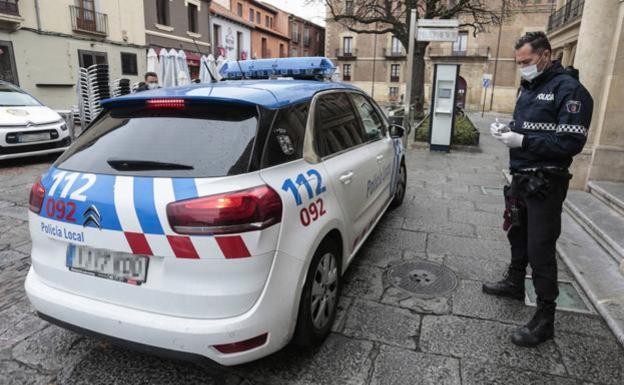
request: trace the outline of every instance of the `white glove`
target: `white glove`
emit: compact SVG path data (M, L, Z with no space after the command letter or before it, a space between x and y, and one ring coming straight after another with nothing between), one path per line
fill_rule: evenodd
M492 135L503 143L508 147L511 148L518 148L522 147L524 135L511 131L507 132L504 132L497 135Z

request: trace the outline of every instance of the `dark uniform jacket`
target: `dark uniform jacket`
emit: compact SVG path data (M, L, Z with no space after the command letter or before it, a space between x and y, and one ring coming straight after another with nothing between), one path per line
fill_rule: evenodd
M513 131L524 135L522 147L510 150L510 169L515 170L549 167L568 168L572 161L572 157L581 152L586 141L593 110L593 100L590 94L578 80L578 72L565 69L556 60L552 66L537 77L532 82L522 81L510 127Z

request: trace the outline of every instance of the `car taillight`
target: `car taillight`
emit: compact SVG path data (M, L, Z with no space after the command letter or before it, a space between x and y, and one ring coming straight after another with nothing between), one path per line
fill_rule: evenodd
M29 207L32 212L36 213L40 213L45 195L45 189L41 183L41 177L39 177L31 189L29 199Z
M281 221L282 211L282 203L278 193L266 185L245 190L173 202L167 205L167 214L170 224L174 231L181 234L199 235L237 233L263 229Z
M146 101L146 109L184 109L186 104L184 99L150 99Z
M214 348L220 352L226 354L236 353L246 351L263 345L267 342L268 332L259 336L246 340L228 344L214 345Z

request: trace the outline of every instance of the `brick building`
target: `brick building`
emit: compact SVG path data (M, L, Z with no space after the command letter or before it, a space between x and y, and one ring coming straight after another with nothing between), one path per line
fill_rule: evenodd
M293 14L289 15L289 33L290 39L289 56L325 56L325 51L324 47L325 43L325 29L318 25Z

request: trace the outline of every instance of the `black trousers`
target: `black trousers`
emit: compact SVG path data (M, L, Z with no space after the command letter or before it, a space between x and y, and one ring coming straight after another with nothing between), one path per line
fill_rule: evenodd
M546 306L554 308L554 301L558 296L556 248L556 242L561 232L561 220L562 206L567 194L569 182L569 176L544 176L548 181L548 187L541 194L531 194L523 181L524 176L514 174L509 195L517 199L520 207L520 225L512 225L507 234L511 247L510 279L519 282L525 278L527 265L531 265L533 283L536 291L538 305Z

